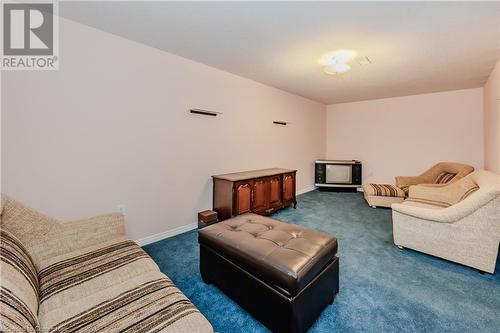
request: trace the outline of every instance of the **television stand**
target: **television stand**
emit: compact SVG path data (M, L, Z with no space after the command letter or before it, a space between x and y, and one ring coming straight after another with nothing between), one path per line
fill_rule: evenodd
M356 191L358 187L361 187L362 177L362 166L361 161L355 160L315 160L315 186L317 186L320 191L336 191L349 192Z
M331 187L319 186L318 189L319 191L324 192L349 192L354 193L352 192L357 192L358 187Z

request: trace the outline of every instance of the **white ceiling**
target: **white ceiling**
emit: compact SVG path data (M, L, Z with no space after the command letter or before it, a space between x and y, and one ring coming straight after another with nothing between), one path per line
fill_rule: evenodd
M239 75L327 104L441 91L483 86L496 61L500 58L499 3L494 2L150 2L60 2L60 15L96 28ZM334 77L324 74L317 61L322 54L335 49L352 49L372 60L372 65L362 67L354 65L352 71L342 77Z

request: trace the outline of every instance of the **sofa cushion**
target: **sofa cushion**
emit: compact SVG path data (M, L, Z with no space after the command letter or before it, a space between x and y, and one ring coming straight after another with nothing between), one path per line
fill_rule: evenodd
M38 326L38 320L37 316L39 299L38 292L39 286L36 269L29 254L23 245L16 237L6 230L2 228L0 231L0 259L1 267L0 290L0 332L35 332Z
M206 319L170 280L160 272L151 271L126 280L120 283L86 296L80 298L66 304L63 311L57 309L40 313L40 324L45 329L50 329L56 332L77 332L81 333L112 332L212 332L212 327Z
M451 181L456 175L456 173L444 172L443 172L439 174L434 182L436 184L445 184Z
M159 271L158 267L150 257L135 243L123 236L101 244L86 248L48 259L43 262L38 274L40 282L40 313L48 312L66 305L137 276L152 271Z
M32 247L36 244L40 244L46 235L60 227L60 223L55 219L40 213L2 194L2 198L3 206L0 225L1 228L7 230L23 243L24 246L30 253L33 257L33 251Z

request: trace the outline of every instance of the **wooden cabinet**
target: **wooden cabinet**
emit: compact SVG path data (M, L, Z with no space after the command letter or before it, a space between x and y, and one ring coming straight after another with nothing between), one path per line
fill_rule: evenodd
M247 213L252 211L252 191L251 186L253 185L249 182L242 182L236 184L235 193L235 207L236 215Z
M293 173L288 173L283 175L283 201L286 202L291 202L295 200L295 191L296 193L295 184L295 174Z
M268 186L269 184L267 178L261 178L253 180L252 203L252 212L266 210L268 205Z
M213 176L214 185L213 188L213 210L217 211L220 220L224 220L233 216L251 212L259 214L268 214L273 212L278 209L286 207L292 204L296 205L296 170L282 169L275 168Z
M269 208L277 208L281 207L283 202L282 195L282 186L283 182L282 179L282 175L277 175L279 176L275 176L269 177L269 198L268 202Z

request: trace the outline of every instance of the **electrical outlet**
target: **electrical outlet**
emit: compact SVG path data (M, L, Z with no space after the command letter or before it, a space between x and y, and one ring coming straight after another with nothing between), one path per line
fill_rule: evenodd
M124 204L120 204L118 205L117 206L118 212L122 214L123 215L125 215L125 210L126 206Z

